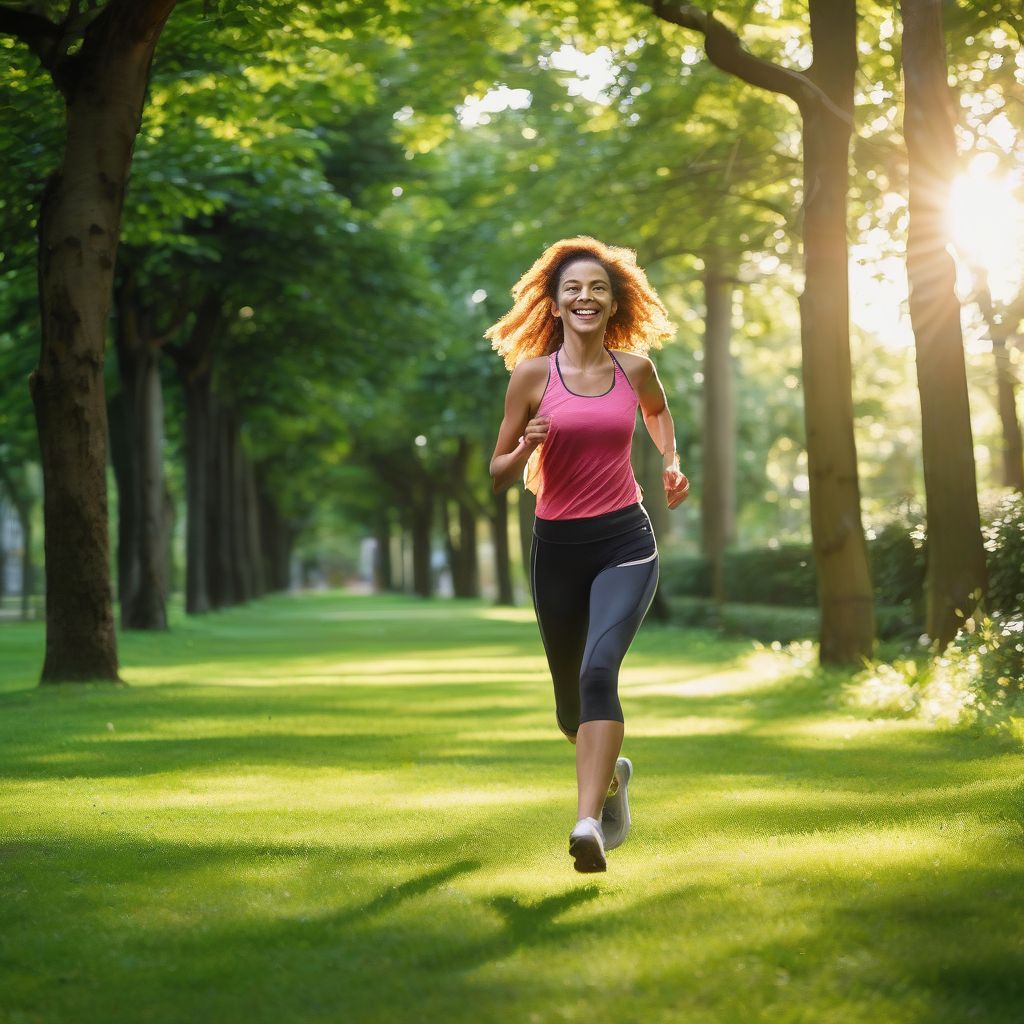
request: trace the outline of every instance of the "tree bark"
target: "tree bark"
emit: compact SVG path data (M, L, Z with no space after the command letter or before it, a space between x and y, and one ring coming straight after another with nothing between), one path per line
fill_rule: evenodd
M491 521L492 539L494 551L497 588L497 604L511 606L515 603L510 560L508 510L508 491L504 490L498 494L493 495Z
M849 149L856 64L856 13L854 0L810 0L809 7L814 63L806 75L756 57L744 50L737 36L711 13L690 4L649 0L647 5L665 20L704 33L707 55L714 65L754 85L789 96L797 103L804 121L804 226L805 286L800 301L807 443L810 483L811 529L819 582L820 626L820 660L827 664L859 664L872 654L875 628L871 580L862 523L853 427L846 230Z
M379 592L390 592L395 589L394 584L391 551L391 532L390 515L388 507L384 506L380 509L374 525L374 535L376 542L376 549L374 561L374 589Z
M242 443L240 423L237 410L232 409L227 425L227 455L229 464L228 485L228 503L229 541L231 549L230 559L236 603L247 603L253 596L253 580L248 558L245 488L244 450Z
M175 0L111 0L86 27L80 47L72 54L63 28L39 16L6 11L0 30L20 36L40 58L66 100L65 147L60 166L44 189L39 215L39 295L41 315L40 360L30 380L39 436L44 492L46 603L46 652L40 681L119 680L110 577L106 472L107 427L103 380L106 329L124 197L134 141L139 129L153 51Z
M211 370L213 346L223 323L221 296L215 292L208 292L199 304L191 331L185 345L167 348L174 360L185 402L186 536L186 564L185 605L187 614L204 614L211 608L209 590L209 508L210 502L209 471L212 437L211 406Z
M208 491L207 520L208 545L207 550L207 576L211 608L227 607L236 603L231 557L232 551L229 514L230 502L230 466L227 411L214 398L210 407L210 446L207 464L207 487Z
M267 591L267 579L260 542L259 506L254 467L250 458L243 451L243 494L245 559L248 570L251 597L256 598L263 596Z
M261 545L269 590L278 592L288 590L291 582L291 558L295 535L294 529L281 514L276 504L270 496L261 471L258 467L255 472L256 485L259 505L259 518Z
M732 276L712 259L707 260L704 280L706 308L703 370L704 378L703 387L704 455L701 488L701 517L704 553L710 565L712 599L719 605L725 603L724 562L725 549L735 540L735 425L732 358L730 351L733 289Z
M186 517L186 612L193 615L206 613L211 607L208 579L208 531L209 479L208 468L212 427L210 413L210 379L208 373L190 374L178 369L185 396Z
M409 510L412 547L412 585L414 593L423 597L432 597L434 592L431 559L431 548L434 502L434 493L428 485L420 484L415 490Z
M161 347L150 338L144 318L134 304L135 291L129 275L124 278L117 294L118 315L115 336L122 391L112 412L121 417L119 442L113 446L115 474L119 489L118 526L119 597L122 629L167 630L165 563L167 541L164 508L163 448L163 403L159 361Z
M34 594L34 567L32 557L32 534L31 511L28 506L16 505L23 536L22 565L22 586L20 616L23 621L27 621L30 617L31 607L31 600Z
M1020 422L1017 415L1016 381L1011 363L1008 344L1024 314L1024 291L1006 309L997 309L992 297L985 269L978 267L971 267L975 280L975 295L987 325L993 348L996 382L996 404L1001 424L1003 440L1003 485L1024 492L1024 447Z
M980 519L959 302L955 292L955 266L947 248L950 240L944 217L957 162L954 112L948 84L941 0L901 0L905 94L904 132L907 145L909 173L909 224L907 264L922 416L922 438L928 531L928 558L926 584L926 632L942 648L954 637L964 619L971 614L986 589L986 567Z
M847 205L851 124L818 106L804 114L804 219L805 287L800 299L803 372L812 529L821 611L821 661L827 664L858 664L872 655L875 625L872 586L862 522L853 420L849 319ZM811 77L833 104L852 117L856 52L856 15L854 1L810 0L810 17L814 62Z

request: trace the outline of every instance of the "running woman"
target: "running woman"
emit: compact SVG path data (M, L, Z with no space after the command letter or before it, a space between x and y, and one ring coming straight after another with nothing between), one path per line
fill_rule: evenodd
M663 483L669 509L686 499L689 485L679 466L672 416L654 366L644 353L675 333L663 305L630 251L583 236L559 241L548 248L513 288L513 308L486 333L512 373L490 471L496 494L526 474L526 485L538 495L531 558L531 581L536 614L554 685L556 722L575 747L578 805L569 845L577 872L606 871L606 852L622 844L630 828L627 788L633 764L620 755L625 723L617 693L619 667L653 599L658 579L658 555L655 539L629 457L637 408L663 459Z

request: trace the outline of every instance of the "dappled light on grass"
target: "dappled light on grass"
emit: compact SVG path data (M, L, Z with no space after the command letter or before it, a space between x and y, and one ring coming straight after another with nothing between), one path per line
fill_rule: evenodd
M645 626L626 660L621 691L636 774L630 788L634 830L601 877L575 875L565 849L575 810L573 749L554 728L548 679L532 616L486 615L478 604L439 604L447 618L394 615L374 634L372 600L334 595L272 600L198 623L176 623L171 637L124 636L125 687L37 688L28 671L0 697L2 884L3 992L26 1019L104 1024L128 1006L155 1022L246 1020L256 1024L343 1018L356 1024L584 1019L597 1000L606 1019L734 1024L756 1007L765 1019L953 1024L977 1006L976 1020L1008 1022L1021 997L1024 901L1019 749L907 720L872 720L841 705L839 682L796 655L697 633ZM419 612L421 603L384 598L381 610Z

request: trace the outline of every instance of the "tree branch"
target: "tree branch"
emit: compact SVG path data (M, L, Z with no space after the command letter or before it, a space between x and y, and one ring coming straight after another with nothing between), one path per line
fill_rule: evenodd
M839 107L805 74L755 56L744 48L737 34L716 18L714 14L693 5L666 0L639 0L660 19L680 27L696 30L704 36L706 53L710 61L718 68L752 85L787 96L795 101L804 115L822 107L853 128L853 117Z
M0 5L0 34L12 35L25 43L40 60L44 67L48 67L54 48L59 42L62 34L60 26L41 15Z

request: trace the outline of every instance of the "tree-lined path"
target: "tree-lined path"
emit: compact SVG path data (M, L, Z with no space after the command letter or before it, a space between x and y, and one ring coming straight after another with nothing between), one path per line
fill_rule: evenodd
M565 847L576 795L566 776L573 752L553 727L548 682L530 611L328 593L282 597L188 621L172 607L173 636L130 632L120 638L125 686L37 687L42 624L7 625L1 699L0 1021L274 1021L686 1021L903 1022L1020 1021L1024 1004L1024 812L1019 744L852 713L840 701L843 678L744 642L647 624L625 664L626 750L634 760L633 833L600 878L574 875Z

